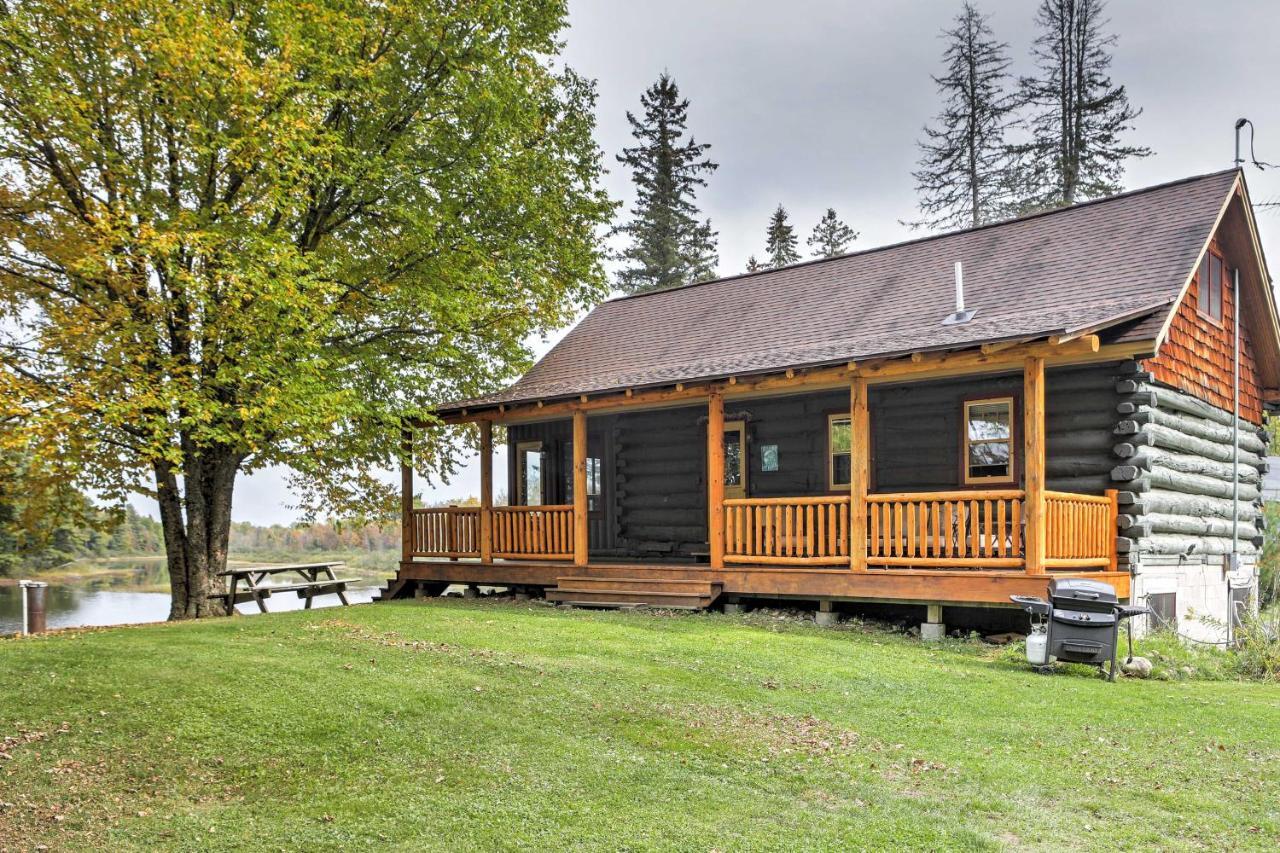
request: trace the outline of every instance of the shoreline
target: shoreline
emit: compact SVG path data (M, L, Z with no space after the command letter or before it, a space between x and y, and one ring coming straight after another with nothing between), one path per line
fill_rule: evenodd
M101 578L131 574L136 571L138 563L162 561L166 559L163 555L141 555L104 558L87 558L82 561L74 561L43 570L29 570L17 577L0 577L0 587L17 586L21 580L32 580L51 583L74 583L94 578ZM130 563L127 566L113 564Z

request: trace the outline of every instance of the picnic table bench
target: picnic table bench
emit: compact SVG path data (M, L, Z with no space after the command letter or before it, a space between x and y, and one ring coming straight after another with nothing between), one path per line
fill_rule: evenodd
M357 582L357 578L337 578L333 570L343 565L339 562L272 565L232 568L221 571L218 575L229 579L229 588L224 592L211 593L208 598L220 598L227 602L229 610L239 603L255 602L262 613L268 612L264 600L277 593L295 592L299 598L305 598L304 609L310 609L315 596L336 593L344 607L350 604L345 595L347 584ZM267 584L268 579L281 574L296 574L301 580L275 584ZM242 582L245 589L236 591Z

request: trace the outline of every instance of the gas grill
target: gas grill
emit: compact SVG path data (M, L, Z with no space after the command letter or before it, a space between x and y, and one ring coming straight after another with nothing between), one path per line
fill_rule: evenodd
M1049 585L1049 600L1026 596L1011 596L1011 600L1023 607L1031 616L1032 630L1027 640L1027 661L1036 666L1046 666L1055 660L1093 665L1101 668L1109 661L1108 679L1113 681L1116 675L1118 630L1122 621L1148 612L1146 607L1121 605L1113 586L1102 582L1077 578L1054 578ZM1130 634L1130 657L1132 657L1132 639Z

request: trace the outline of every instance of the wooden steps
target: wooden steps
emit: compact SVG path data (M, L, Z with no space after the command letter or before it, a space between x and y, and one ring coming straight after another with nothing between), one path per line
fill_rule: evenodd
M557 578L557 585L546 590L546 600L576 606L621 608L647 606L674 609L700 610L709 607L721 593L721 584L714 581L658 578L640 578L585 576L566 576Z

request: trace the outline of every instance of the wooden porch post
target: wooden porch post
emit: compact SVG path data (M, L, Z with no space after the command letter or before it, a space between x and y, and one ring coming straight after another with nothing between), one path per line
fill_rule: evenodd
M725 548L724 531L724 403L722 394L718 391L713 391L708 398L707 451L708 525L710 567L715 570L723 569Z
M401 503L402 525L402 561L409 561L412 555L414 542L413 529L413 504L412 431L408 428L403 428L401 435L401 482L402 498Z
M867 569L867 499L869 491L870 467L868 386L865 377L854 377L851 386L850 413L851 452L850 459L850 570L864 573Z
M573 432L572 438L573 470L573 565L583 567L587 565L589 543L587 477L587 436L586 413L582 410L574 410L572 418Z
M1039 575L1045 572L1044 562L1046 550L1045 485L1045 361L1043 357L1028 357L1024 365L1024 405L1023 428L1026 532L1025 537L1025 570L1027 574Z
M1116 527L1119 509L1118 494L1118 489L1107 489L1104 493L1109 502L1109 510L1104 533L1107 537L1109 561L1109 571L1116 573L1119 569L1119 557Z
M489 420L481 420L479 424L480 434L480 474L479 555L482 562L492 562L493 498L492 482L493 478L492 439L493 423Z

